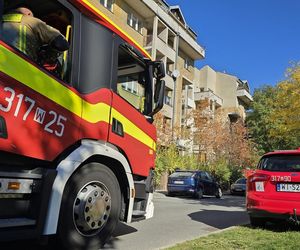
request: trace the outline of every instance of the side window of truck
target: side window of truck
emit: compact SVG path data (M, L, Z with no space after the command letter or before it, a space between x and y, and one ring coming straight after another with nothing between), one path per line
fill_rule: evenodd
M28 1L28 5L21 6L18 1L4 0L4 12L2 18L2 39L8 44L16 49L30 60L33 61L56 77L70 83L72 39L72 27L73 17L71 12L57 1L44 0L42 4L38 4L34 1ZM59 36L59 34L63 35L70 45L71 45L69 49L63 51L59 51L58 48L66 48L62 44L52 42Z
M118 70L117 89L117 93L128 102L143 114L145 107L145 73L145 67L140 60L136 58L128 52L121 46L119 49L118 62Z

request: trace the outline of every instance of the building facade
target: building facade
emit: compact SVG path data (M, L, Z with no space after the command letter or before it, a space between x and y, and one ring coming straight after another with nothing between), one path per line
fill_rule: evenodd
M209 107L213 112L218 109L221 108L227 111L226 113L229 118L234 116L242 118L244 120L246 116L246 111L249 107L253 99L250 93L249 85L247 81L242 81L236 76L225 73L215 71L209 66L205 66L199 70L196 70L195 100L197 102L206 99L209 101Z

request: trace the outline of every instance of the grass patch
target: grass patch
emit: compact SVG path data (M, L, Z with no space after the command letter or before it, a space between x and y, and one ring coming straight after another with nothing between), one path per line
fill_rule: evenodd
M212 234L208 236L199 238L195 240L189 241L175 246L167 249L172 250L189 250L193 249L216 250L214 249L220 250L224 249L228 250L247 249L264 249L268 250L281 249L297 250L300 249L300 233L299 228L281 228L263 229L253 228L246 226L240 226L216 234Z

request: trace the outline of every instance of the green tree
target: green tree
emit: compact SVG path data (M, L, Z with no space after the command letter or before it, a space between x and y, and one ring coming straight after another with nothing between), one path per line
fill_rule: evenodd
M157 152L156 155L156 165L155 169L156 183L159 184L161 176L165 173L169 173L174 172L176 168L181 168L183 162L182 158L179 154L178 150L175 144L171 142L171 144L166 147L167 146L158 146Z
M253 97L254 101L253 102L250 110L247 117L247 124L250 134L257 146L258 150L262 153L270 151L274 149L278 146L275 140L274 141L270 135L271 129L278 127L277 121L272 121L271 116L274 112L276 104L277 88L270 86L263 86L263 87L255 90Z
M201 170L204 170L210 173L217 182L221 185L222 189L227 189L228 187L228 183L230 179L231 173L230 167L228 163L228 160L224 158L220 158L215 161L215 162L205 165L204 164L201 168Z

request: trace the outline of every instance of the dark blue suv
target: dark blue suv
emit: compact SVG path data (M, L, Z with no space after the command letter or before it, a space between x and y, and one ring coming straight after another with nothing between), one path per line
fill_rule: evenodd
M207 172L203 171L186 171L180 170L182 171L177 171L170 175L168 179L168 183L167 188L169 196L175 196L176 194L181 195L191 195L200 199L205 195L216 196L218 198L222 198L222 191L218 183L216 183L213 179Z

